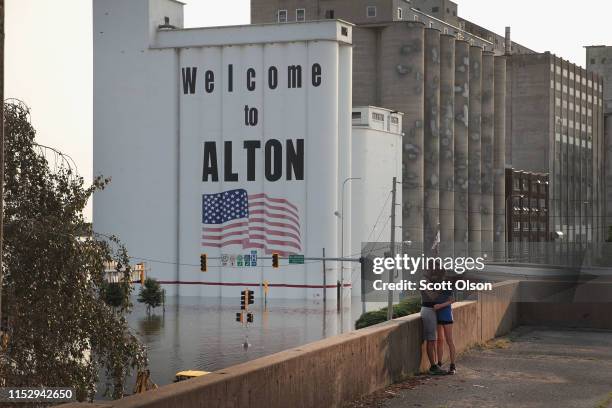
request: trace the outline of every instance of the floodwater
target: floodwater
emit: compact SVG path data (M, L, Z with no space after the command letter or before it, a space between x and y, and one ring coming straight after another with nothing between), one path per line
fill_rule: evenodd
M236 321L236 313L240 311L240 299L191 297L173 297L166 300L165 311L160 306L148 316L143 305L134 302L134 309L128 317L129 324L137 333L147 348L152 381L159 385L172 383L178 371L193 369L197 370L214 371L355 329L354 323L364 310L364 306L358 297L348 302L339 311L335 301L290 300L268 299L267 303L259 301L250 306L255 321L246 327Z

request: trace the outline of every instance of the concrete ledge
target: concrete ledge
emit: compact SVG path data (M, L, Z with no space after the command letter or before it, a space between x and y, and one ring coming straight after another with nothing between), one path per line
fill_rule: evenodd
M164 386L156 390L115 401L110 401L103 406L116 408L217 407L263 407L268 408L305 407L338 407L349 401L370 393L429 367L423 351L421 314L414 314L360 330L329 338L221 370L200 378ZM482 296L476 301L459 302L453 305L455 338L458 353L475 344L487 340L512 328L517 321L516 308L512 301L519 282L503 282L495 285L492 293ZM70 404L63 407L82 407L88 404Z

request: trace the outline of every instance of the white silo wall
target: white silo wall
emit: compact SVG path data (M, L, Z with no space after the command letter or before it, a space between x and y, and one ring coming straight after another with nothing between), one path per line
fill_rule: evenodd
M338 185L349 161L350 150L340 146L348 140L350 128L339 126L339 45L332 41L318 41L183 49L180 58L181 69L198 67L196 93L180 94L181 144L180 170L181 178L180 200L181 205L180 246L181 264L197 264L201 253L208 254L211 273L202 273L196 268L181 268L180 280L219 283L219 285L181 285L181 293L192 294L195 287L204 295L234 296L241 288L240 284L252 284L267 280L275 297L322 297L321 262L307 260L305 265L289 265L284 258L292 253L318 258L324 246L330 256L338 256L338 224L334 212L338 207ZM202 204L203 196L222 201L228 206L229 194L236 194L238 202L243 203L244 194L248 195L249 215L231 220L248 224L241 227L227 227L227 223L210 223L203 212L215 209ZM213 166L211 155L204 156L206 142L216 142L218 180L214 180L212 172L203 180L203 166ZM301 87L289 88L289 70L290 66L301 67ZM249 255L257 250L258 260L256 267L239 266L239 255ZM256 126L245 125L245 109L254 109L259 113ZM207 71L214 72L214 89L209 94L203 89ZM268 257L275 252L281 253L281 268L274 270ZM350 94L344 92L344 98L343 121L349 121ZM313 67L317 63L321 68L321 85L313 86ZM271 66L276 69L278 80L275 90L270 88L269 74ZM225 255L237 257L236 265L223 265L219 258ZM248 90L247 75L253 71L254 90ZM231 142L231 170L227 165L227 142ZM233 91L229 91L229 66L233 68ZM337 282L337 275L333 269L327 276L328 282ZM303 142L303 157L288 159L289 150L298 156ZM249 164L254 166L254 174L249 178ZM244 142L258 146L246 150ZM250 151L254 152L254 164L249 157ZM303 175L298 173L303 159ZM276 155L276 149L282 149L282 154Z
M270 284L269 297L319 299L323 297L322 262L306 260L306 265L289 265L285 257L291 253L320 258L323 247L329 257L340 257L340 221L334 213L340 209L342 181L350 176L351 88L351 25L335 21L295 24L188 29L157 31L167 12L164 0L135 0L128 6L125 1L94 1L94 31L99 33L94 42L94 172L114 177L110 188L94 197L94 229L121 237L136 261L145 260L151 269L149 275L163 282L169 294L234 297L246 286L255 289L266 279ZM327 262L327 299L336 298L337 262ZM257 266L238 266L237 255L249 255L257 250ZM301 67L301 84L289 88L290 66ZM194 93L184 81L183 69L196 68ZM245 105L258 111L257 124L245 124ZM281 253L281 267L273 270L270 258L272 251ZM269 68L276 67L278 83L275 89L270 88ZM208 272L201 272L199 265L202 252L208 255ZM221 255L236 256L235 265L222 265ZM182 22L182 11L173 6L172 22ZM345 249L350 247L350 223L345 223ZM346 190L345 205L350 206L350 190ZM249 90L247 74L256 86ZM149 19L148 24L140 24L144 13ZM231 64L233 90L229 90ZM250 180L249 167L252 162L254 171ZM273 157L278 149L280 165ZM296 152L288 157L289 146ZM121 22L122 31L113 29ZM219 220L211 216L220 213Z
M391 132L369 126L353 126L352 141L352 176L360 179L352 184L351 204L352 244L349 252L352 258L369 255L362 253L362 244L378 242L377 248L385 248L389 244L391 236L391 225L389 220L392 206L390 196L394 176L400 181L402 169L402 148L403 136L400 131ZM395 237L396 243L400 243L402 238L402 225L401 208L398 204L402 203L402 190L398 184L396 200L396 226ZM362 292L361 283L361 264L351 262L352 274L353 296L360 296ZM376 108L354 108L354 112L361 109L363 121L363 115L371 116L372 112L383 113L385 120L389 120L389 111Z

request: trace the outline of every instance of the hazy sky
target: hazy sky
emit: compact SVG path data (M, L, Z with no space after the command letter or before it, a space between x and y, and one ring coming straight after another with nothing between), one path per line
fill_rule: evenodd
M81 175L90 181L92 176L92 57L91 0L6 0L6 76L5 93L7 98L22 99L31 109L32 122L38 132L37 138L40 143L56 147L73 158ZM612 44L612 33L609 22L612 11L612 0L585 0L578 2L551 0L456 0L459 5L459 15L503 35L505 26L511 25L513 40L539 52L548 50L566 59L584 66L585 61L583 45ZM250 0L183 0L186 4L185 19L187 27L218 25L245 24L250 23Z

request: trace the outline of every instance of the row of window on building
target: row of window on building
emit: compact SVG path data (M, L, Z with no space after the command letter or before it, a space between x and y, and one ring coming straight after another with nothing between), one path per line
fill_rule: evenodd
M562 92L567 95L578 98L589 103L593 103L594 105L599 106L603 104L603 101L601 97L593 97L593 95L577 90L564 84L563 85L559 82L555 82L552 78L551 80L551 89ZM557 98L557 106L560 106L560 98Z
M581 109L581 105L578 103L570 102L566 97L562 102L561 97L557 96L555 99L555 103L556 107L567 109L571 111L575 111L580 114ZM587 100L586 98L587 103L592 103L597 106L598 102L598 98L593 99L589 94ZM588 117L592 117L592 109L588 108L586 109L582 106L582 112L587 112ZM580 98L578 95L575 97ZM599 100L602 104L603 101ZM573 96L572 94L569 95Z
M277 21L280 23L285 23L289 21L289 15L288 10L284 9L282 9L277 11ZM300 8L295 10L295 21L300 22L304 22L306 19L306 11L304 8Z
M287 9L281 9L277 11L277 22L282 23L290 21L289 17L289 13ZM306 11L303 7L295 10L295 21L300 22L305 21L306 17ZM366 11L366 17L371 18L377 17L377 6L367 6ZM325 19L335 19L335 14L334 10L326 10L325 15ZM404 12L402 8L397 8L397 17L399 20L403 20ZM418 15L414 14L414 20L417 21L419 20Z
M597 90L601 92L603 91L603 83L599 83L595 82L595 83L590 79L587 80L587 78L580 75L575 75L574 72L570 71L566 68L562 69L559 65L551 64L550 69L551 67L551 72L555 73L569 79L571 81L577 80L576 82L585 86L588 86L589 89L594 87L596 91Z
M428 21L428 27L440 29L445 34L455 35L460 39L468 40L470 44L480 46L484 49L487 45L482 41L476 40L469 34L456 29L452 26L441 22L439 27L432 21ZM290 21L302 22L306 21L306 8L295 9L295 19L290 19L289 12L287 9L278 9L276 15L278 23L286 23ZM377 6L367 6L366 11L367 18L373 18L377 17ZM325 19L335 19L335 10L326 10L325 15ZM401 8L397 8L397 20L404 20L404 10ZM412 18L415 22L422 20L418 14L413 14ZM428 18L425 16L424 21ZM490 45L493 46L492 40Z
M385 115L381 113L376 112L372 112L371 117L373 121L384 122L385 120ZM353 112L352 115L352 119L355 120L360 120L362 119L361 112ZM399 124L399 118L396 116L390 116L390 123L393 124Z

